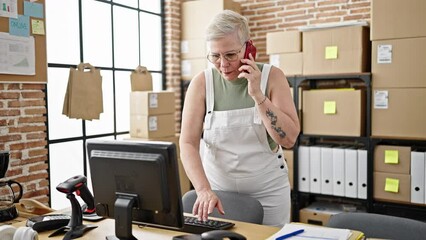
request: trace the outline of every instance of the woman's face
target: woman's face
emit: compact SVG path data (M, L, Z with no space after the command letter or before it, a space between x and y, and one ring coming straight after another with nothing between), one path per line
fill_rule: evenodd
M245 45L240 43L237 33L233 33L221 38L216 40L212 40L209 42L210 48L209 56L208 57L210 61L226 80L236 80L240 72L238 70L242 64L240 60L244 57Z

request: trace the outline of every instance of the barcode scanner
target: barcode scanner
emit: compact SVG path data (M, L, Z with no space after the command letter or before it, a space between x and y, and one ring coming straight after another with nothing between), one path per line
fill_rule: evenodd
M93 197L86 185L87 180L85 176L78 175L68 179L64 182L59 184L56 188L59 191L66 194L71 203L72 211L71 218L67 226L62 227L52 233L49 237L55 236L60 234L66 232L64 239L72 239L80 237L87 231L97 227L98 226L92 225L82 225L83 217L83 213L81 207L79 203L74 196L74 191L78 195L84 200L88 207L86 208L94 212L95 210Z

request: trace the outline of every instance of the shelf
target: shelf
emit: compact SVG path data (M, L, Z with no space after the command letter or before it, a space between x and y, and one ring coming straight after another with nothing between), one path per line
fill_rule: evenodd
M344 136L340 136L322 135L312 135L300 134L299 136L299 140L312 139L323 139L333 141L344 141L357 142L362 143L367 146L369 144L370 138L368 137L358 137Z
M380 202L375 202L373 205L373 209L374 213L404 217L408 218L415 219L426 222L426 205L422 206L418 205L398 203Z

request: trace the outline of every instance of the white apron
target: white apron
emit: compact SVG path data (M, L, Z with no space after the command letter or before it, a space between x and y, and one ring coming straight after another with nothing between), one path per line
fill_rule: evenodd
M213 190L229 191L247 194L259 200L264 209L264 215L263 224L281 227L290 221L290 189L287 166L283 161L283 152L280 146L277 152L272 151L268 143L266 130L255 107L225 111L213 111L214 99L214 93L212 69L206 69L205 73L206 83L206 115L204 121L204 130L203 137L204 143L202 156L205 172ZM261 79L261 90L265 94L270 69L270 65L264 64Z

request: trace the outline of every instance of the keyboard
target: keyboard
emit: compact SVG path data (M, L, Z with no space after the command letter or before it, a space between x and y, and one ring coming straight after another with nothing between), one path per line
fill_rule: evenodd
M186 233L200 234L204 232L215 230L224 230L232 228L235 224L231 222L208 219L207 221L199 221L197 217L184 216L184 227L179 231L188 232Z

